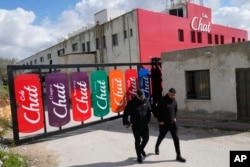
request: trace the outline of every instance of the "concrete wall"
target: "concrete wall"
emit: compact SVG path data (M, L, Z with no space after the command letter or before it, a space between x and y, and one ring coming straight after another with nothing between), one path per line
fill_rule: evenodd
M62 39L60 42L53 46L37 53L16 63L22 65L30 65L31 63L34 65L49 64L52 60L52 64L61 64L61 57L64 57L65 55L78 54L83 54L91 52L91 53L96 52L96 63L119 63L138 62L140 61L139 56L138 36L137 17L137 10L133 10L121 16L103 24L100 24L89 27L82 28L82 29L72 33L68 35L68 38ZM112 35L117 34L118 38L118 45L113 46L112 41ZM78 44L78 49L73 51L72 46L73 44ZM58 51L64 49L64 55L58 56ZM99 39L99 49L96 48L96 39ZM106 47L103 47L103 38L105 35ZM87 45L88 41L90 44L90 51L87 50ZM85 52L83 52L83 48L82 44L85 44ZM124 37L125 30L127 33L127 38ZM43 57L43 61L40 61L41 57ZM52 56L48 59L49 54ZM65 62L63 63L69 64L69 62ZM132 30L132 36L131 32Z
M250 42L245 42L243 43L231 44L216 46L185 50L166 53L162 53L163 85L164 92L165 94L170 87L175 87L177 91L177 95L178 107L180 112L180 116L222 119L236 119L237 113L236 90L236 81L235 68L249 68L250 64ZM185 71L190 70L210 70L211 100L190 100L186 98L186 88Z

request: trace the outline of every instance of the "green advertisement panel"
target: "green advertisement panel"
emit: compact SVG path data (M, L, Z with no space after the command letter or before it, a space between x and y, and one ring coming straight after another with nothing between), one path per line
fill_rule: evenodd
M108 114L110 110L109 98L108 85L107 75L106 71L101 70L99 71L95 71L91 73L91 81L92 99L93 111L95 116L98 117L102 117Z

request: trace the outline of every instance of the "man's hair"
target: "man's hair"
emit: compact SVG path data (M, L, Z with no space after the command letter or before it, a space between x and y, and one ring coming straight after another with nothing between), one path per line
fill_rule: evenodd
M169 91L169 92L174 93L176 94L176 90L174 88L170 88Z
M143 90L139 89L140 90L136 90L138 91L136 92L138 96L143 96L144 94Z

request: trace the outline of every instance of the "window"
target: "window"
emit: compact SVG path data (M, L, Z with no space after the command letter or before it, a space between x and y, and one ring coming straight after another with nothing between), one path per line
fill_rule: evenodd
M82 43L82 52L83 52L87 51L85 49L85 43Z
M51 59L51 54L47 54L47 58L48 60Z
M197 32L197 37L198 43L202 43L202 36L201 32Z
M183 30L179 29L178 32L178 40L182 42L184 41L184 34Z
M215 44L219 44L219 42L218 35L215 35Z
M133 35L133 31L131 27L130 32L130 37L134 36Z
M208 100L211 98L210 93L210 79L209 70L200 70L196 71L186 71L186 91L187 99L195 99Z
M74 43L73 45L72 43L72 51L78 51L78 43Z
M96 38L96 49L99 49L99 40L100 39Z
M44 62L44 57L40 57L40 62Z
M243 37L242 41L245 42L245 39Z
M241 42L241 40L242 39L238 38L238 42Z
M221 44L224 44L224 36L222 34L220 37Z
M106 37L104 35L102 39L103 39L103 48L106 48Z
M87 52L88 52L92 51L90 49L90 41L88 41L87 44Z
M118 44L118 34L114 34L113 36L112 34L112 42L113 46L117 46Z
M32 65L32 61L30 61L30 65Z
M191 31L191 42L194 43L196 42L195 37L195 32L193 31Z
M235 43L235 37L232 37L232 43Z
M64 49L61 49L57 51L58 56L60 56L64 55Z
M34 58L34 64L38 63L37 62L36 58L35 60Z
M128 31L124 30L124 37L126 40L127 36L127 32Z
M183 12L183 8L179 8L177 9L173 9L169 10L170 15L172 15L182 17L184 16Z
M212 44L212 35L210 34L208 34L208 44Z

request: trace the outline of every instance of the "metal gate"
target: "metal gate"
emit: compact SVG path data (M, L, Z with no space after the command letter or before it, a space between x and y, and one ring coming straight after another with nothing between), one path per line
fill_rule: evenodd
M240 120L250 120L250 69L248 68L246 69L236 69L236 87L237 105L237 118Z
M69 98L69 106L63 105L66 101L67 92L61 89L59 83L57 86L58 90L57 103L53 102L50 104L50 100L56 97L51 97L55 91L48 86L47 81L52 82L56 82L57 80L61 80L61 75L67 78L73 73L75 74L83 72L92 76L92 72L97 71L102 71L103 73L99 75L93 75L93 78L107 78L107 92L103 92L106 90L101 90L102 95L98 98L102 98L111 92L111 84L109 78L111 77L108 72L113 70L128 71L134 70L137 71L137 88L141 88L141 84L145 84L143 80L146 74L149 77L146 82L151 78L150 73L145 73L145 70L140 74L141 69L147 69L156 65L158 66L160 62L153 59L154 61L146 63L123 63L101 64L76 64L54 65L10 65L7 67L8 73L8 79L10 98L10 102L12 115L13 131L14 140L17 145L44 138L58 134L74 130L95 124L116 119L121 117L122 110L111 112L108 111L103 114L104 110L94 113L90 120L76 122L77 118L75 120L70 114L69 118L62 123L57 123L55 119L50 118L50 105L60 106L61 107L68 108L72 115L73 109L79 107L73 104L73 91L68 93ZM83 88L78 88L80 93L84 93L82 97L77 99L77 101L84 101L87 89ZM98 93L91 81L90 88L88 89L90 92L90 96L94 96L93 94ZM156 95L152 90L152 80L150 83L145 83L147 88L149 84L149 96ZM38 119L32 119L32 117L38 118L43 118L43 122L42 122L32 129L30 126L36 123ZM70 89L71 82L71 78L65 81L61 81ZM31 77L35 76L34 83L38 83L38 87L31 85ZM30 125L24 126L24 119L29 120ZM60 116L54 107L53 109L54 113ZM124 96L127 96L128 91L126 87ZM60 74L60 76L52 75L53 74ZM108 75L103 76L106 71ZM28 116L27 107L30 114ZM109 110L113 109L110 105ZM42 89L37 91L36 88ZM111 101L112 97L108 99ZM42 106L39 105L41 101ZM26 90L29 93L25 93ZM26 104L28 100L29 104ZM92 107L92 113L93 111L93 105Z

